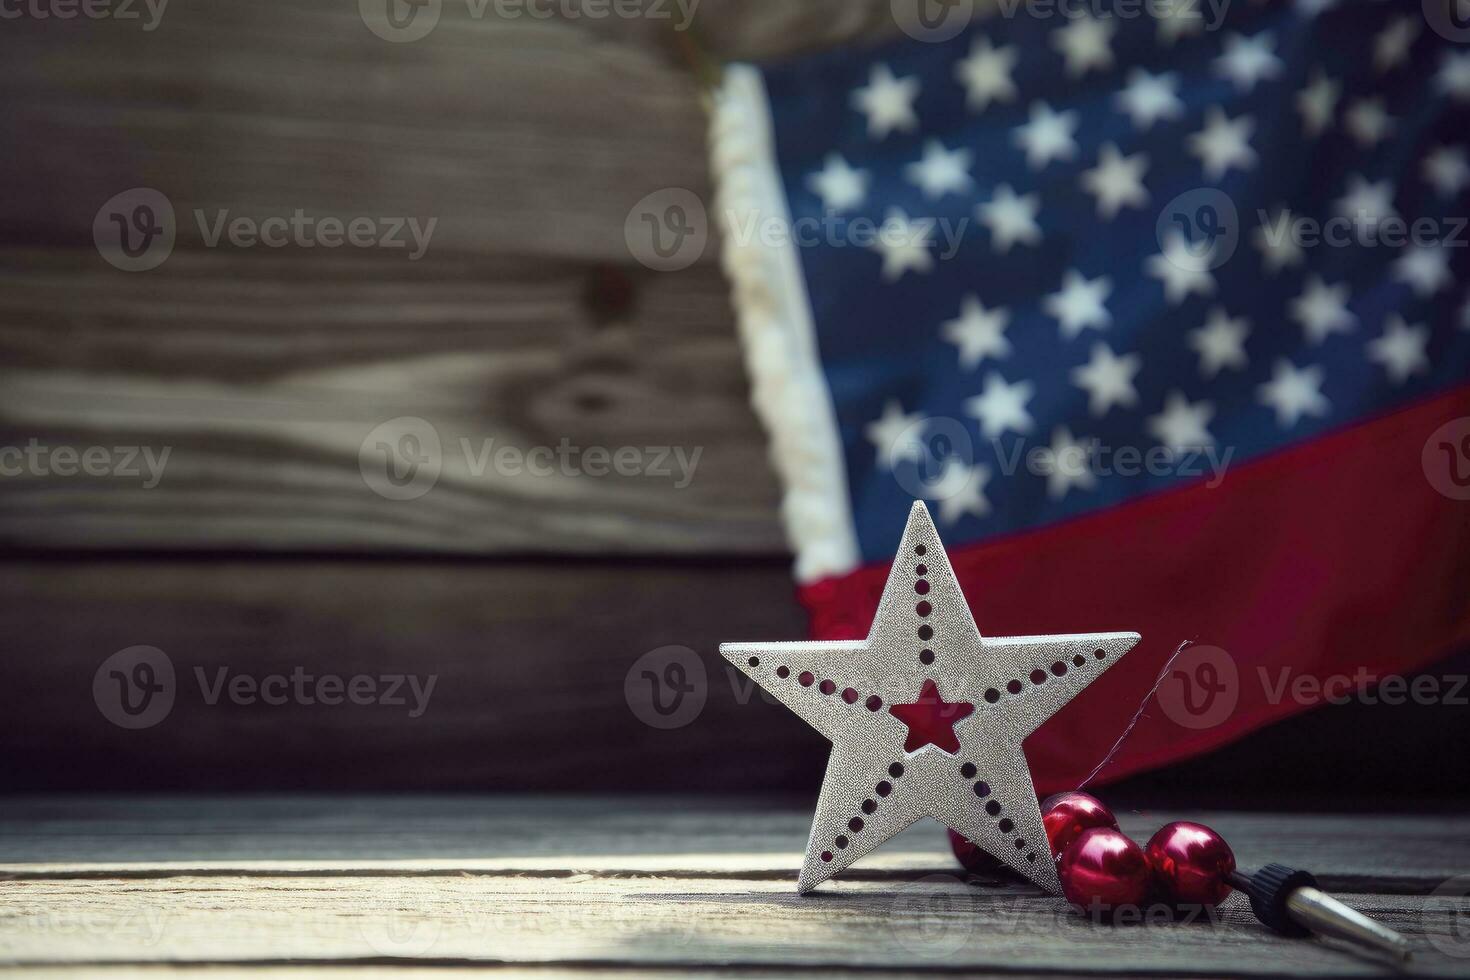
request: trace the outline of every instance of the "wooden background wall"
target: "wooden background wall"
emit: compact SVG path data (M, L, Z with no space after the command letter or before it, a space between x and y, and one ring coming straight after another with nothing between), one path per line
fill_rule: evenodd
M652 191L684 186L709 199L704 118L693 76L668 21L474 17L452 0L428 39L391 45L367 31L352 0L174 0L154 32L125 21L7 21L0 28L0 445L172 447L162 483L33 475L0 479L0 632L7 682L0 687L7 789L798 789L808 793L825 755L819 738L718 668L718 641L801 636L765 441L753 414L716 247L684 273L656 274L635 263L623 239L628 210ZM208 705L182 695L166 722L131 732L107 723L92 700L93 673L113 651L155 645L188 671L437 674L439 683L423 718L384 708ZM404 415L430 419L446 442L679 447L703 452L691 486L651 478L480 478L450 465L432 494L411 503L385 501L363 482L358 449L376 425ZM702 0L694 24L699 41L715 58L763 57L894 32L887 0ZM188 215L195 209L259 218L300 208L315 215L439 218L428 254L416 263L386 251L206 248ZM178 245L161 269L129 275L105 264L92 245L91 222L104 200L139 185L165 192L180 216ZM643 725L624 701L623 679L641 654L670 644L693 648L709 668L709 701L697 723L672 733ZM1301 723L1272 734L1276 750L1328 744L1364 718L1340 712L1335 730ZM1257 771L1253 747L1203 771L1191 788ZM1323 749L1319 779L1341 777Z
M735 730L744 749L780 756L773 782L820 761L820 746L758 698L740 707L713 654L720 639L802 635L765 441L753 413L716 246L692 270L661 275L636 263L624 239L625 218L642 197L675 186L709 197L705 117L689 60L669 20L473 16L469 3L448 0L434 33L417 43L386 43L366 29L354 0L174 0L153 32L134 20L5 21L0 45L0 445L171 447L162 482L30 474L0 480L0 628L8 683L0 686L8 788L731 788L729 762L708 766L710 743ZM163 724L127 732L106 722L92 701L92 675L109 654L137 644L164 649L182 676L195 667L251 672L436 673L440 681L423 718L380 708L206 705L182 696ZM417 502L390 502L369 489L358 466L363 439L380 423L406 415L430 420L446 443L666 447L702 452L694 479L474 476L450 457L437 487ZM713 57L760 57L892 29L885 2L702 0L693 27ZM300 208L313 215L438 218L429 250L418 262L387 250L206 247L191 212L260 218ZM623 696L623 677L641 654L670 644L692 648L710 665L712 698L693 735L655 731L635 719ZM164 192L179 216L176 250L161 268L131 275L106 265L92 244L92 218L112 195L140 185ZM730 723L738 711L768 713L773 724Z

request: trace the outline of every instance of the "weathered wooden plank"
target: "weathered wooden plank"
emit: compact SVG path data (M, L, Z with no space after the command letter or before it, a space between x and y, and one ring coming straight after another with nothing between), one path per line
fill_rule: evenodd
M488 966L460 967L442 965L414 966L359 961L347 964L285 965L252 964L245 966L210 965L204 975L213 980L485 980ZM83 966L48 965L5 969L9 976L57 980L102 978L106 980L158 980L179 975L179 968L168 964L118 966L91 964ZM574 967L494 967L494 980L606 980L610 972L606 965ZM680 968L677 975L702 980L767 980L785 974L766 969ZM1019 972L966 971L966 975L974 978L1044 976L1052 980L1068 980L1071 975L1047 971L1036 975ZM864 971L862 976L880 980L896 980L933 975L915 971ZM833 980L852 976L850 972L839 969L802 969L801 975L812 980Z
M809 808L756 797L361 797L113 798L89 796L75 799L49 797L0 799L0 873L34 876L216 874L445 874L658 873L683 877L792 879L811 821ZM1120 814L1123 830L1141 841L1169 820L1192 819L1216 828L1231 842L1243 868L1275 861L1312 869L1331 887L1428 893L1452 876L1470 874L1470 822L1461 817L1213 812L1134 811ZM956 869L940 827L923 822L859 862L853 874L940 873Z
M13 790L360 790L467 791L476 790L794 792L808 799L819 783L828 745L803 722L726 669L715 649L732 638L791 640L807 630L784 560L516 560L503 563L381 560L72 558L0 561L0 626L10 652L0 703L7 731L6 788ZM1176 801L1207 808L1335 807L1452 807L1469 778L1463 767L1443 765L1470 745L1456 705L1330 707L1258 733L1226 751L1104 791L1115 806ZM212 685L220 668L257 677L290 673L297 665L319 674L438 674L430 709L412 720L400 709L310 705L208 705L199 693L196 667ZM183 689L168 720L153 729L126 732L106 722L91 694L94 675L112 653L139 644L158 646L173 660ZM707 702L695 722L672 732L648 728L630 711L623 685L639 656L670 644L691 648L706 669ZM634 692L652 694L643 666L634 678ZM1111 732L1081 750L1101 756ZM514 753L535 745L535 766ZM1467 672L1462 662L1441 668L1450 677ZM1382 730L1393 738L1363 738L1363 732Z
M444 262L417 268L346 256L303 265L281 257L180 256L156 272L125 277L74 251L0 253L0 364L0 444L9 448L0 507L0 540L43 547L356 551L784 554L765 438L747 405L748 391L722 278L714 269L622 280L620 274L566 264ZM402 501L387 480L388 448L400 468L402 437L412 435L426 460L422 497ZM128 473L91 476L52 454L61 447L80 454L96 446L122 469L125 447L143 447ZM630 291L629 310L609 320L585 298L610 276ZM17 455L34 441L45 452L34 461Z
M688 879L675 876L530 878L468 875L436 878L326 878L260 879L222 876L116 881L11 880L0 889L0 957L10 963L214 963L382 960L423 960L447 965L485 963L679 968L729 966L958 970L1002 967L1027 971L1126 973L1140 970L1177 976L1304 975L1373 975L1383 967L1321 943L1285 940L1265 931L1235 896L1209 920L1119 927L1092 921L1069 911L1065 902L1020 886L976 887L950 875L917 876L910 880L842 881L804 898L787 882ZM1448 939L1460 907L1427 906L1423 897L1352 896L1347 899L1412 937L1419 974L1462 975L1465 964L1426 942L1426 933ZM58 942L58 929L83 928L85 942Z
M90 247L92 218L105 200L126 189L146 185L167 194L180 218L180 248L202 247L202 237L189 216L196 207L256 219L301 208L318 215L439 218L432 251L627 261L622 227L630 209L642 196L663 187L707 188L702 115L693 78L672 54L659 24L599 37L598 21L564 22L527 17L472 16L470 4L447 2L435 31L414 43L390 43L369 33L355 3L323 4L306 0L204 0L170 5L156 31L123 21L7 20L7 88L0 113L0 141L27 150L0 156L5 186L3 240L10 244L62 243Z
M805 725L728 675L715 647L730 635L792 636L805 629L784 562L535 562L477 563L93 560L0 564L0 627L10 652L0 703L6 722L6 789L370 789L437 788L455 790L733 790L737 774L809 784L819 772L825 746ZM291 696L281 706L206 698L221 676L291 677L298 668L314 677L437 677L424 711L414 718L411 687L399 685L399 705L328 705ZM106 720L93 696L93 681L106 657L137 644L160 648L171 660L177 681L173 710L155 727L127 731ZM684 729L658 730L639 720L624 693L629 675L644 718L652 688L635 666L646 653L671 645L687 647L691 684L703 666L705 704ZM709 752L715 732L740 731L713 764Z

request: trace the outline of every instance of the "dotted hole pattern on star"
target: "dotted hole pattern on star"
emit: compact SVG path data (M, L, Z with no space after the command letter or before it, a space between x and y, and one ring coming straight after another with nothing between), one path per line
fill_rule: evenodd
M988 815L996 820L999 831L1008 835L1015 829L1014 821L1003 815L1004 808L999 801L991 798L991 787L983 779L973 782L972 789L977 797L986 800L985 809ZM927 645L935 633L927 620L934 614L932 604L922 597L914 607L920 622L915 634ZM853 687L843 687L841 695L844 702L853 706L861 700L868 712L877 713L885 706L876 693L865 698ZM816 687L823 696L832 696L838 692L838 684L829 678L820 681L808 670L797 675L797 683L806 688ZM1060 678L1070 672L1066 661L1055 661L1049 669L1037 668L1027 678L1033 686L1041 686L1053 676ZM914 592L921 597L929 594L932 588L927 578L929 570L927 564L921 561L915 568ZM1013 697L1022 694L1027 685L1020 679L1012 679L1004 687ZM855 815L848 822L847 829L854 835L861 833L866 825L862 816ZM959 769L961 777L968 781L975 779L979 772L973 763L966 762ZM886 779L876 784L874 791L878 798L886 798L893 790L893 784ZM919 653L920 663L931 666L937 658L933 649L926 645ZM863 813L870 816L878 810L879 802L872 797L865 799L861 807ZM998 688L985 691L984 700L994 706L1004 697ZM840 852L852 843L848 834L837 834L832 843ZM901 763L895 761L889 768L889 775L897 780L906 771ZM788 665L781 664L774 672L782 680L790 679L792 672ZM1089 662L1081 653L1071 659L1071 667L1080 669ZM1017 851L1026 850L1028 841L1018 836L1012 842ZM820 856L824 864L835 860L834 851L824 850ZM923 560L928 550L922 543L913 549L916 556ZM1101 661L1107 657L1106 650L1098 649L1094 651L1094 660ZM1034 863L1037 859L1037 851L1026 852L1026 861ZM748 663L753 669L760 666L759 657L750 657Z

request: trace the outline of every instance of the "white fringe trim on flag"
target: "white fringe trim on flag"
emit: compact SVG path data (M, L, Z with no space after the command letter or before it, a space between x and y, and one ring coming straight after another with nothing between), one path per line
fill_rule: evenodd
M791 231L792 222L775 155L773 130L763 78L754 66L727 66L712 114L711 149L718 219L724 232L724 266L731 283L738 322L753 387L753 404L771 436L773 463L784 486L783 517L788 537L797 554L796 579L803 584L852 572L861 562L852 518L840 436L832 401L820 364L811 305ZM785 232L779 245L760 241L759 227L774 218Z

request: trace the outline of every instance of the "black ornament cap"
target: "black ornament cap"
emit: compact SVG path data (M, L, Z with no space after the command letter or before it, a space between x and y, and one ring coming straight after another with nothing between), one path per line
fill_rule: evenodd
M1312 933L1293 920L1288 911L1287 900L1292 893L1304 887L1317 887L1317 880L1310 872L1270 863L1239 883L1250 899L1254 913L1261 922L1282 935L1301 938Z

